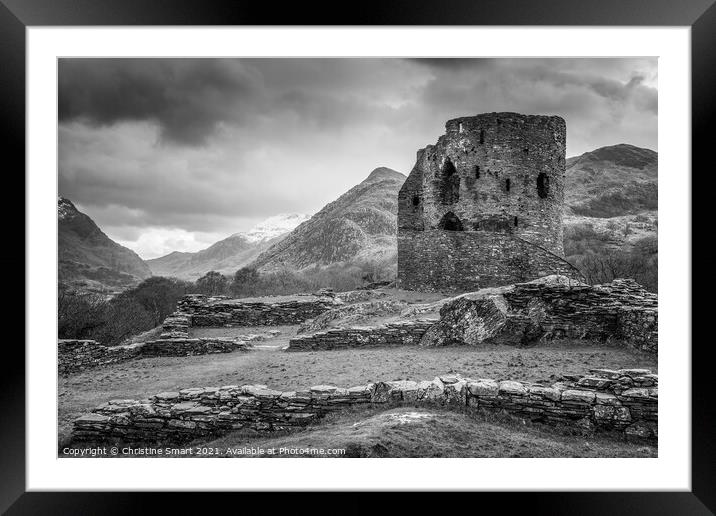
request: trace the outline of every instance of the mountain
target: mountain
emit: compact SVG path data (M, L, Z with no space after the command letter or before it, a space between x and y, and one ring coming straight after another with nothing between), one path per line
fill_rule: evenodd
M134 285L152 275L148 266L137 254L115 242L102 232L91 218L78 210L70 200L58 197L58 274L60 283L77 289L101 291L122 289Z
M628 251L646 246L656 245L658 228L658 152L625 144L601 148L567 159L565 195L564 239L566 256L581 255L590 252L599 254L611 251Z
M308 217L301 214L282 214L267 219L247 232L234 234L218 242L203 250L194 253L184 252L174 252L159 258L146 260L153 274L159 276L170 276L186 279L194 280L212 270L228 274L232 274L237 270L253 261L259 254L281 240L285 235Z
M396 261L397 196L406 176L389 168L381 167L372 171L366 179L327 205L312 217L298 226L284 238L260 254L252 266L262 271L269 271L284 268L298 270L317 265L324 266L340 263L347 264L369 262L391 263Z
M657 186L658 164L658 154L654 151L625 144L621 144L597 149L567 160L565 198L566 214L602 218L629 215L657 209L658 190Z
M237 233L237 235L242 235L250 242L257 242L269 240L287 233L291 231L303 222L311 218L307 215L303 214L281 214L269 218L264 221L245 233Z

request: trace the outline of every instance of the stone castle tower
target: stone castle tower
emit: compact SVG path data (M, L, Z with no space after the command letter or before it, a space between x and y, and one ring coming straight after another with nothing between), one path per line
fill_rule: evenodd
M436 143L418 151L416 164L399 192L398 225L398 283L401 288L421 290L467 291L528 280L551 274L561 274L578 278L577 270L564 260L562 214L564 193L566 125L563 119L556 116L536 116L511 113L489 113L447 121L445 134Z

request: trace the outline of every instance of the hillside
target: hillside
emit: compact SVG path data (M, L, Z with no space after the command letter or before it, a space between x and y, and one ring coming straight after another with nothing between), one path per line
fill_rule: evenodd
M236 233L198 252L174 252L159 258L146 260L153 274L159 276L170 276L190 280L195 280L208 272L213 270L226 274L233 274L238 269L250 263L273 244L280 242L285 235L300 223L306 220L308 216L298 214L278 215L270 218L245 233Z
M59 283L78 289L98 291L110 291L133 286L152 275L148 266L137 254L115 242L102 232L91 218L78 210L70 200L58 197L58 277Z
M315 265L324 266L340 263L361 263L365 262L392 263L396 261L397 245L396 236L397 214L397 194L405 179L404 175L391 169L382 167L376 169L363 181L326 206L307 221L301 224L287 236L259 255L252 265L264 272L284 268L299 270Z
M625 144L621 144L597 149L567 160L565 202L567 215L578 215L590 217L607 218L634 214L657 209L657 195L658 154L654 151Z
M646 237L656 238L658 226L658 154L654 151L625 144L601 148L567 159L565 198L565 250L567 255L582 254L584 249L630 249L633 245Z

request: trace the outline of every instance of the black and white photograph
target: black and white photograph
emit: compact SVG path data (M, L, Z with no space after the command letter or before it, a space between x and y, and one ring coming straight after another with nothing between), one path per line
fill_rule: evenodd
M658 457L658 58L646 57L584 58L60 58L57 67L57 192L58 458L253 458L653 458Z

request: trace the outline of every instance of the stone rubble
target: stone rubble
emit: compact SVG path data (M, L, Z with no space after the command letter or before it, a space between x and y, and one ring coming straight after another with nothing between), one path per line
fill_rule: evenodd
M183 389L175 392L163 392L142 400L110 400L74 421L73 442L174 443L185 443L196 439L219 436L238 429L273 431L296 429L317 420L329 412L361 405L391 403L417 405L429 404L445 406L460 410L471 409L502 412L529 420L569 426L584 431L619 431L627 440L656 442L658 434L658 375L642 369L605 370L591 369L588 375L571 377L551 385L504 380L464 378L456 374L444 375L429 381L415 381L403 380L373 383L349 388L321 385L306 390L283 392L271 389L264 385L227 386Z

